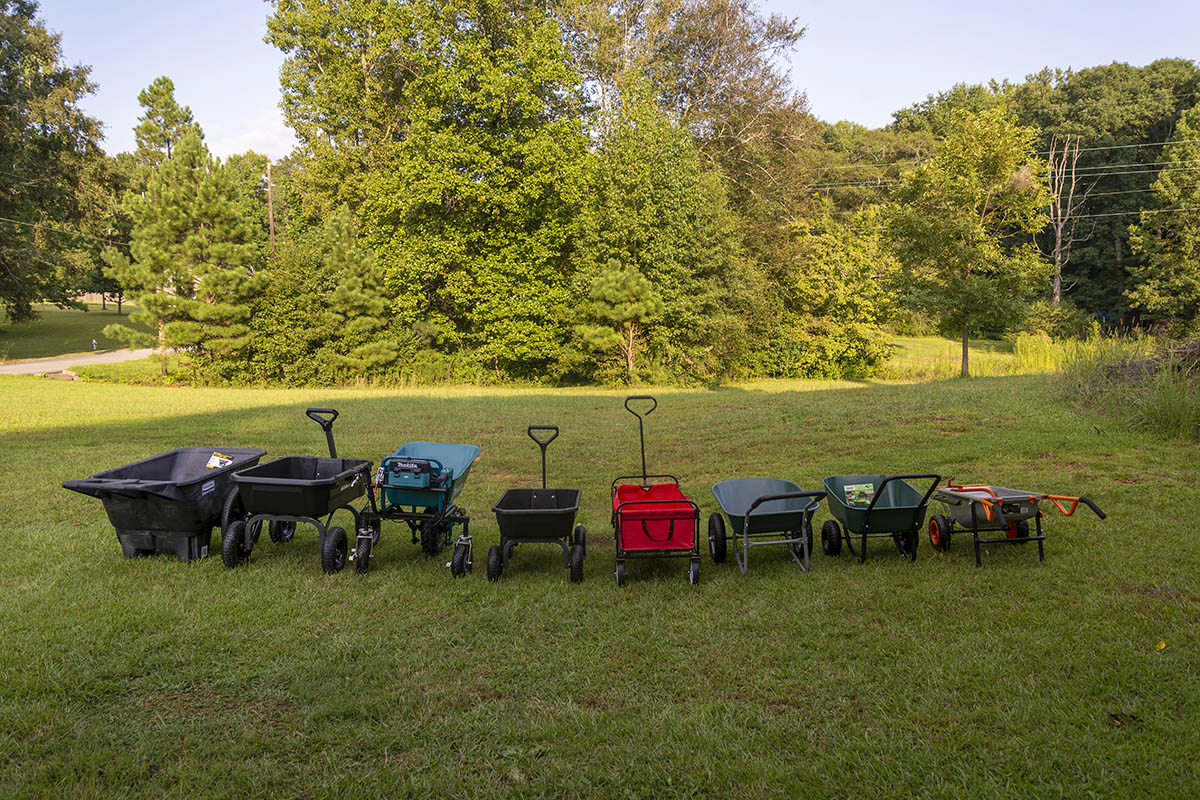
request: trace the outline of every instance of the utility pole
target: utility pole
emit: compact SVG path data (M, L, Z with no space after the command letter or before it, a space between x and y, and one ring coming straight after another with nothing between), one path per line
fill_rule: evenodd
M272 254L275 252L275 229L273 215L273 186L271 178L271 165L270 160L268 160L266 176L267 178L267 189L269 232L269 237Z

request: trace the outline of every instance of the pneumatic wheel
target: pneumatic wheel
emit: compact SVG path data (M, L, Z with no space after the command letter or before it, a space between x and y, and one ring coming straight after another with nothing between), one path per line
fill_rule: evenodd
M222 531L227 530L231 523L246 516L244 506L241 501L239 490L235 484L229 491L223 504L221 515L221 527Z
M840 554L842 547L842 532L837 520L830 519L823 524L821 537L823 554L831 556L836 556Z
M810 557L813 552L814 542L814 535L810 518L806 518L803 523L803 533L802 537ZM803 555L802 552L797 555Z
M354 559L355 563L355 569L357 574L365 574L369 569L372 552L372 538L369 536L359 536L356 541L356 546Z
M625 569L625 565L623 560L617 560L615 568L615 576L617 585L620 587L625 585L626 576Z
M716 563L724 563L727 556L727 542L724 519L720 512L714 512L710 515L708 527L708 542L711 559Z
M569 555L569 576L572 583L581 583L583 579L583 568L585 553L583 544L576 544L570 548Z
M452 577L457 578L465 576L469 569L469 556L470 546L464 542L457 542L454 547L450 565Z
M487 580L491 582L498 581L501 575L503 569L501 548L498 546L491 546L487 554L486 571Z
M689 561L688 579L689 585L698 585L700 581L700 571L701 563L699 558L694 558Z
M1006 534L1008 538L1013 539L1023 538L1030 536L1028 522L1022 521L1017 522L1010 522L1006 527ZM1027 541L1019 541L1018 544L1027 544Z
M928 530L928 535L931 546L938 551L945 551L949 548L951 540L950 520L945 516L940 514L935 514L930 519Z
M345 530L340 527L332 527L327 530L321 545L321 562L322 570L327 574L332 574L341 571L345 566L347 559L348 544Z
M245 521L236 519L223 529L221 552L223 565L227 568L234 568L248 560L251 551L244 545Z
M294 536L297 525L295 521L279 521L273 520L269 522L268 533L269 538L272 543L277 544L291 541Z
M433 521L426 521L420 527L420 542L422 551L429 556L435 556L441 549L441 533L438 526Z
M586 528L581 524L579 524L574 527L572 545L578 545L583 551L586 555Z

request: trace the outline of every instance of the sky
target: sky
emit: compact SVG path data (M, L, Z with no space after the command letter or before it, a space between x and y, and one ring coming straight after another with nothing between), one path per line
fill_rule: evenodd
M808 31L788 61L795 87L807 93L812 113L827 121L849 120L875 128L890 122L892 112L960 82L979 83L993 78L1017 81L1045 66L1082 68L1121 60L1140 66L1162 57L1200 58L1200 0L1014 0L986 3L946 0L920 2L759 0L760 11L796 18ZM105 149L111 153L135 149L132 130L140 113L136 94L160 74L175 80L177 100L191 107L213 153L222 157L252 149L277 159L289 153L295 142L280 113L278 72L284 55L262 41L270 6L261 0L158 0L41 0L41 15L50 29L60 33L66 61L90 65L99 90L82 105L105 124Z

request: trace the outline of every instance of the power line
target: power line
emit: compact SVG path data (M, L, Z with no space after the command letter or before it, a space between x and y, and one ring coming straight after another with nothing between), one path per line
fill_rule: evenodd
M0 221L7 222L32 228L41 228L51 233L56 233L91 240L108 244L119 247L129 247L128 243L120 242L106 239L72 231L67 231L54 228L41 224L28 222L4 217L0 217Z
M835 170L863 168L868 169L880 169L895 166L924 163L928 158L923 159L911 159L880 163L863 163L836 165L815 168L816 172ZM1144 143L1080 148L1078 152L1091 152L1117 150L1134 148L1163 147L1169 144L1183 144L1200 142L1200 139L1189 139L1152 143ZM1033 155L1049 155L1051 151L1037 151Z

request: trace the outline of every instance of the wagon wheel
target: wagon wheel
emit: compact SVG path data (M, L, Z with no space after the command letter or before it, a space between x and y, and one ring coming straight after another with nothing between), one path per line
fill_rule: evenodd
M343 569L346 563L348 546L346 532L342 527L332 527L327 530L321 545L321 563L323 571L327 574L333 574Z
M583 551L586 555L586 528L581 524L579 524L574 527L572 545L578 545Z
M830 556L836 556L840 554L842 546L842 531L837 521L830 519L823 524L821 537L823 554Z
M929 540L934 549L940 551L947 551L951 542L951 527L949 519L945 516L940 514L935 514L930 519L928 531Z
M688 575L688 581L690 585L698 585L700 581L700 559L696 558L690 559Z
M372 552L373 541L371 536L364 536L360 534L356 540L356 547L354 556L356 573L361 574L365 574L369 569Z
M615 572L616 584L620 587L625 585L625 567L623 559L616 562Z
M487 554L486 573L488 581L493 582L498 581L501 575L503 567L501 548L498 546L491 546Z
M1017 522L1010 522L1006 527L1006 534L1008 538L1013 539L1029 537L1029 527L1027 521L1019 521ZM1019 541L1018 544L1027 544L1027 541Z
M238 488L235 484L227 495L222 508L221 519L221 528L224 532L234 520L245 519L246 511L240 497L240 493Z
M569 558L569 574L571 583L581 583L583 579L583 568L585 553L583 544L576 544L570 549Z
M426 555L433 556L438 554L441 550L443 546L443 539L441 526L433 521L424 521L420 527L420 542L422 550Z
M719 512L713 512L710 516L708 528L708 542L710 555L715 563L724 563L727 556L727 543L724 519Z
M245 523L239 518L223 529L221 553L223 565L227 568L234 568L248 560L250 553L250 549L245 547L244 539Z
M291 541L294 536L297 526L296 521L279 521L273 520L269 522L268 533L271 543L278 544Z
M470 546L464 542L460 542L455 545L450 565L452 577L456 578L463 577L469 569L469 556Z

